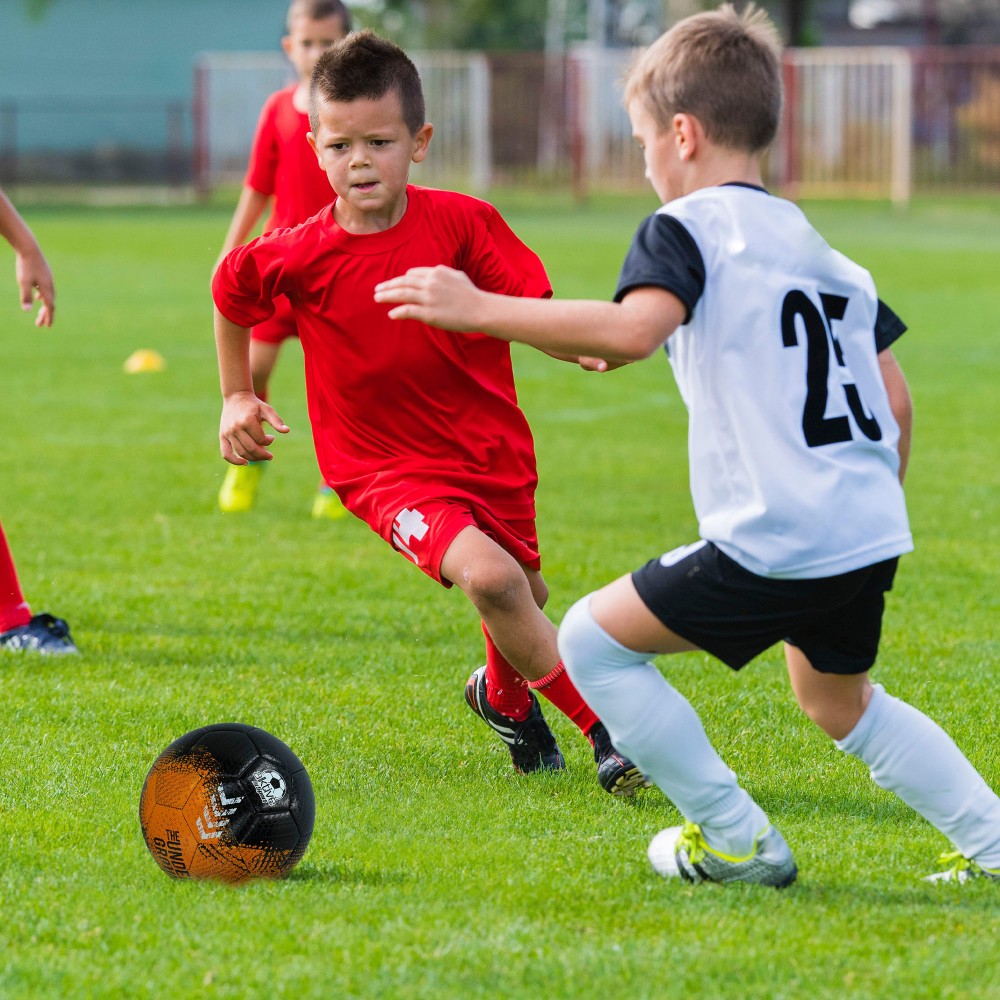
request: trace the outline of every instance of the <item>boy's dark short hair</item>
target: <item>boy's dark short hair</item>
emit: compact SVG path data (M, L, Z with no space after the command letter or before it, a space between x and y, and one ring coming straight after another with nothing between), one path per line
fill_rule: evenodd
M319 21L335 17L339 17L344 34L351 31L351 15L349 10L342 0L292 0L287 11L287 23L289 28L294 17L305 17L311 20Z
M425 123L425 105L420 77L413 63L400 47L366 29L347 36L322 55L316 64L311 81L309 108L310 123L314 134L318 128L318 101L323 100L335 102L349 102L360 99L379 100L394 90L400 97L403 121L414 136Z
M757 153L766 149L775 137L781 116L782 98L781 38L766 12L751 4L740 14L728 2L716 10L696 14L679 21L639 56L626 77L625 102L639 101L660 128L667 128L676 113L690 114L700 122L708 139L721 147Z

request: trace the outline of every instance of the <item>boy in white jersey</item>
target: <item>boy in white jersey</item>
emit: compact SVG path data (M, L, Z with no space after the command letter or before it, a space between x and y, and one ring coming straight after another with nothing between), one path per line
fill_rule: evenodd
M827 246L796 207L763 189L759 161L776 134L782 101L779 38L763 11L726 6L682 20L641 55L630 71L625 94L635 137L644 150L647 177L665 205L641 225L626 259L614 303L514 299L480 292L456 270L419 268L378 287L376 300L398 304L389 315L458 330L477 330L560 354L590 356L598 370L647 357L665 344L690 420L691 483L701 540L659 558L576 603L563 620L558 642L567 670L618 746L673 800L687 821L654 836L648 854L658 873L693 881L747 881L784 887L798 875L789 846L711 746L695 711L651 663L653 655L704 649L736 669L781 640L792 686L800 706L842 749L866 762L876 783L894 792L950 838L958 849L935 879L1000 878L1000 800L948 736L926 716L869 681L898 556L912 548L901 484L909 449L911 413L908 389L889 346L906 328L877 298L869 274Z

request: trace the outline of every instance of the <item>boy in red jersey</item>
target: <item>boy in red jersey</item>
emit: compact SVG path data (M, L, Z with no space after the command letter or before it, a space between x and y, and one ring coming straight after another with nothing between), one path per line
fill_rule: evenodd
M33 651L53 655L77 652L65 621L44 613L33 615L21 589L13 559L3 529L0 524L0 649L15 651ZM0 234L14 249L16 257L15 271L23 310L31 311L34 297L42 303L35 321L37 327L51 326L54 315L54 286L51 270L33 233L4 193L0 189Z
M310 94L311 143L337 197L333 204L296 229L272 233L230 253L216 271L213 287L223 406L220 428L221 455L234 465L271 460L272 429L285 434L289 429L271 406L254 394L249 359L249 329L271 317L277 296L288 297L304 350L309 415L320 469L345 506L418 567L446 587L456 585L471 599L482 619L488 660L465 685L468 706L506 742L516 769L523 773L565 766L532 689L541 691L587 735L593 745L601 785L612 794L630 794L646 780L639 770L613 748L606 730L566 676L556 646L556 628L540 610L546 599L534 522L535 458L530 430L516 400L509 346L486 336L468 338L419 323L394 323L373 299L376 284L416 263L461 265L482 288L523 296L547 296L552 293L540 260L515 236L492 206L469 196L408 185L410 163L424 160L434 127L425 122L423 97L417 69L398 47L364 30L339 42L316 63Z
M297 82L271 95L261 110L242 193L227 232L219 262L236 246L244 244L270 203L270 211L263 232L299 225L331 202L331 188L307 141L309 81L318 57L351 30L350 10L339 0L293 0L287 12L287 31L281 46L296 72ZM251 368L256 395L267 400L269 380L284 341L297 335L295 321L286 299L281 299L272 317L253 328L251 342ZM219 508L225 512L242 512L252 507L263 465L253 463L230 469L219 492ZM314 517L340 518L347 515L334 492L322 484L311 509Z

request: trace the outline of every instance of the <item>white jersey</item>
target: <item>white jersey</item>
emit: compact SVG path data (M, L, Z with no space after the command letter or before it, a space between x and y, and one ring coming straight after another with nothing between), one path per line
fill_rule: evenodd
M879 304L869 273L827 245L796 206L757 188L728 185L703 189L664 205L657 214L677 220L694 241L704 266L704 287L687 320L670 338L666 349L689 416L690 485L701 535L751 572L770 577L809 578L838 575L912 550L912 541L898 471L899 429L892 414L877 359L874 331ZM640 277L649 264L649 241L640 247L641 229L630 255L636 276L625 288L661 282Z

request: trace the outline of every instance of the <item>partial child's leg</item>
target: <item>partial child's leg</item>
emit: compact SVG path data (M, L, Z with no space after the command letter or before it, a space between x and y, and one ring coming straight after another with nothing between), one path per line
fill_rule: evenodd
M829 674L815 670L802 650L786 644L786 659L792 686L801 708L834 740L839 749L861 759L869 768L874 782L897 795L950 839L964 856L977 862L984 870L1000 872L1000 799L940 726L908 704L886 693L880 685L871 685L867 672L854 675Z
M766 815L741 786L710 743L698 716L688 701L668 683L652 662L655 655L690 651L696 647L661 624L641 599L628 575L576 603L566 615L559 630L559 646L567 668L579 691L605 724L614 742L664 791L688 821L698 824L709 845L721 854L742 859L753 852L757 838L770 826Z
M487 641L487 679L490 691L490 702L499 710L516 718L525 717L530 707L529 687L542 693L587 734L598 719L566 675L558 653L555 626L542 610L549 592L540 573L525 568L503 548L477 528L469 526L461 531L447 551L440 572L462 589L480 612Z
M27 625L33 615L21 589L14 562L2 525L0 525L0 633Z
M559 660L555 627L536 603L528 578L516 559L479 529L471 525L462 529L450 544L441 562L440 574L465 593L475 606L500 654L521 676L530 681L537 681L549 674Z
M594 713L565 672L558 653L555 626L541 610L549 594L540 572L523 567L515 558L478 528L469 526L461 530L447 550L441 564L441 575L463 590L480 613L487 642L484 696L494 710L516 721L526 720L535 710L531 690L539 691L587 735L595 749L599 780L606 790L617 795L631 795L645 780L634 764L617 751ZM468 703L476 710L475 690ZM469 684L479 684L475 674Z

